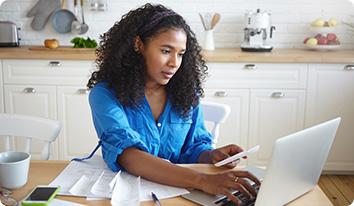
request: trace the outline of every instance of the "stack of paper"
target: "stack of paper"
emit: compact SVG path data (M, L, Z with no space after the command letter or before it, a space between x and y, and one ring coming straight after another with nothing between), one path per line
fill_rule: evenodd
M134 205L141 201L152 200L151 196L151 192L154 192L161 199L173 197L189 193L186 189L159 184L132 175L126 172L122 172L114 173L108 168L100 156L95 156L90 159L82 162L72 161L61 173L55 180L50 183L51 186L61 186L61 190L58 194L63 195L80 196L87 197L87 199L92 199L111 198L112 205L127 205L127 199Z

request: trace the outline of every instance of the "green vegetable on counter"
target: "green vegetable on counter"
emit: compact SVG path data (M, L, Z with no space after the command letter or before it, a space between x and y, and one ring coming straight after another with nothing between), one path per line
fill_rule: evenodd
M88 36L87 38L88 39L86 39L82 37L77 37L73 38L70 42L74 44L73 48L95 48L97 47L97 43L96 40L92 39L91 40Z

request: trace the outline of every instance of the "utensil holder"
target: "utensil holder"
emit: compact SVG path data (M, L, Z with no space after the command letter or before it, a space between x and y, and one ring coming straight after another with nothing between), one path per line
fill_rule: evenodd
M213 30L206 30L204 34L204 44L203 46L205 47L202 47L206 50L215 50L214 39L213 34Z

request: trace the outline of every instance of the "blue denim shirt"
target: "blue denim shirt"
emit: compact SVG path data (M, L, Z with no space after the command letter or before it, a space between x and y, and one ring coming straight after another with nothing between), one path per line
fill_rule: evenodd
M204 125L204 119L202 111L199 105L192 109L189 117L185 118L180 117L172 107L170 100L167 100L164 110L156 123L150 107L145 97L137 107L128 107L121 104L117 98L113 89L108 87L106 83L100 82L90 92L89 99L95 128L98 136L101 141L103 157L109 168L116 172L123 168L117 163L117 159L127 147L134 147L158 157L166 159L174 163L197 163L200 154L204 151L213 149L211 145L212 139L211 135L206 129Z

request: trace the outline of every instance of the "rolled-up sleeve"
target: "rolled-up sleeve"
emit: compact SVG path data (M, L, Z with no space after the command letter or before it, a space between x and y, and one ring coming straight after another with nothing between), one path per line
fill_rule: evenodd
M180 163L197 163L200 155L203 152L209 150L213 150L212 143L212 137L205 127L204 122L204 116L201 108L199 104L198 106L193 109L192 120L192 124L187 136L184 144L182 148L181 154L179 160Z
M116 172L122 169L121 165L117 161L118 158L126 148L133 147L149 152L145 144L141 139L140 134L132 129L130 126L124 110L122 106L114 95L113 91L101 84L97 84L91 91L89 97L89 101L92 113L93 121L97 134L102 144L102 154L104 160L110 169Z

